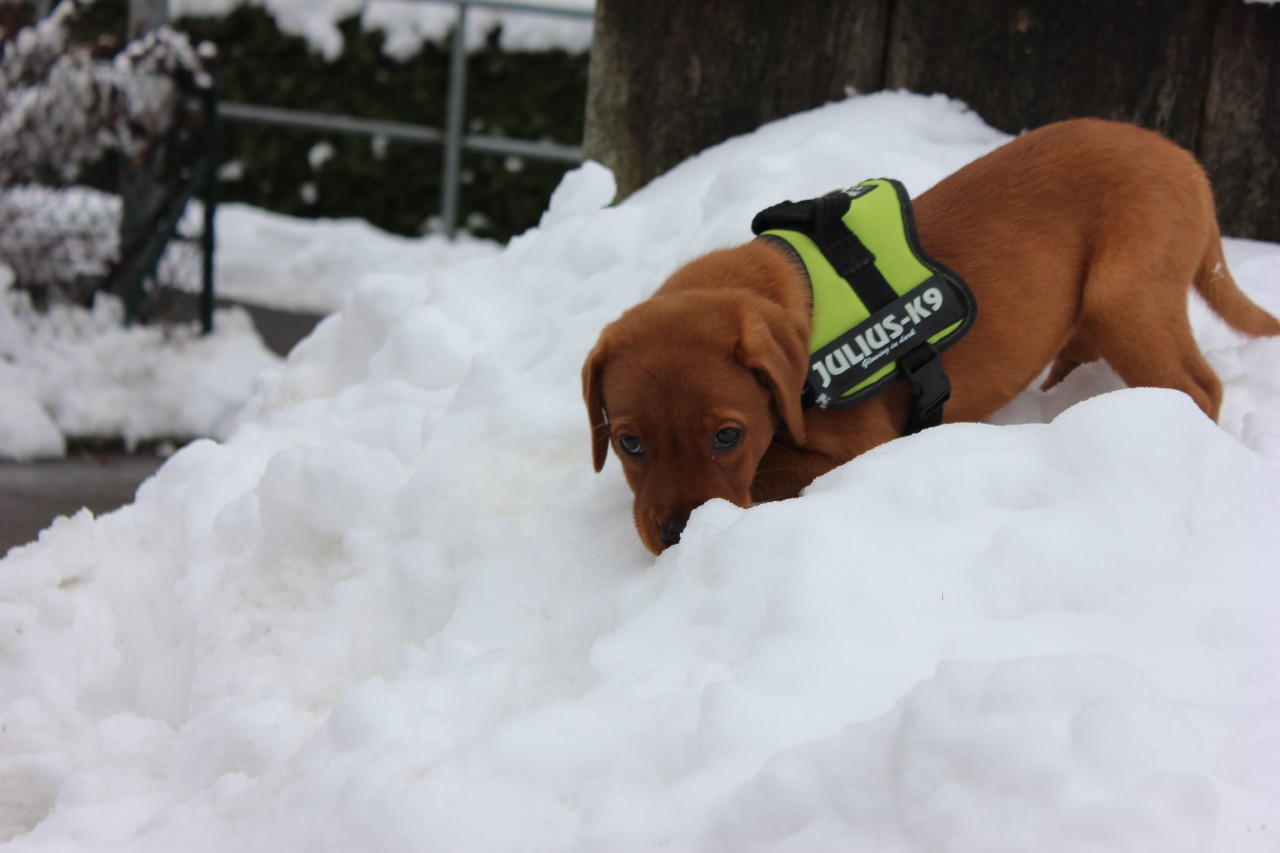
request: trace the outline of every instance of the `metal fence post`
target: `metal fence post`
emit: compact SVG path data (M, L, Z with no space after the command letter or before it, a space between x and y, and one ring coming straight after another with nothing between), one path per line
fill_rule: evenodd
M199 195L203 204L203 227L201 235L202 260L199 311L202 333L208 335L213 329L215 257L216 243L215 230L218 172L218 83L220 75L220 68L216 57L208 57L210 78L208 87L202 94L206 123L205 145L203 155L203 173L196 178L200 183Z
M451 49L446 119L442 196L442 215L444 231L449 240L455 239L457 230L458 204L466 89L466 65L467 61L466 30L468 3L463 0L457 3L458 13Z

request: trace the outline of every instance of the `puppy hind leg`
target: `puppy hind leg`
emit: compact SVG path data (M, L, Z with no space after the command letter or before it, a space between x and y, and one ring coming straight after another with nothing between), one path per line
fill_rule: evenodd
M1099 353L1130 387L1160 387L1183 391L1189 395L1207 416L1216 421L1222 398L1221 383L1199 350L1186 315L1185 296L1180 292L1173 294L1166 292L1164 296L1177 299L1176 304L1137 306L1138 310L1093 312L1088 319L1089 331Z
M1183 367L1195 380L1204 393L1206 399L1205 403L1197 402L1210 419L1217 422L1221 406L1223 393L1221 381L1198 348L1193 339L1190 345L1194 348L1183 356Z

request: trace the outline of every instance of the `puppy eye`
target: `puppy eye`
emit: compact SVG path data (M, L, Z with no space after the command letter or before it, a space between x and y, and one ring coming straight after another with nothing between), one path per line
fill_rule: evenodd
M742 434L742 430L738 428L727 427L716 432L713 437L713 448L717 450L723 450L731 448L739 442Z
M623 451L632 456L638 456L643 454L644 450L642 443L636 436L629 434L623 433L618 435L617 440L619 445Z

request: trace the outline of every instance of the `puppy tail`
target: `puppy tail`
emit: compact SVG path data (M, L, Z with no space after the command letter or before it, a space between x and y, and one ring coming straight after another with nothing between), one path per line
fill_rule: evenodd
M1194 286L1212 309L1230 326L1240 332L1253 337L1259 337L1280 335L1280 321L1254 303L1242 292L1226 267L1219 230L1215 224L1206 249L1193 280Z

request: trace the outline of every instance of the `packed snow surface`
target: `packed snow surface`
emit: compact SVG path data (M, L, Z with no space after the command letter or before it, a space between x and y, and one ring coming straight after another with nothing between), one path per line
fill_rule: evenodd
M338 312L265 377L242 423L224 442L200 441L180 451L117 513L64 519L0 564L0 834L10 851L1050 851L1276 851L1280 823L1280 340L1243 340L1195 306L1196 333L1226 388L1221 427L1171 390L1124 390L1105 367L1083 368L1050 393L1026 391L991 424L951 424L887 444L822 477L798 499L742 509L717 500L694 512L681 544L654 559L634 535L628 491L616 462L593 474L578 369L601 327L697 253L747 239L751 214L765 206L888 174L917 193L1006 138L948 99L885 93L798 115L704 153L612 209L612 176L591 163L565 177L541 225L498 254L437 271L364 277ZM1228 259L1243 287L1273 311L1280 307L1280 246L1230 241Z

